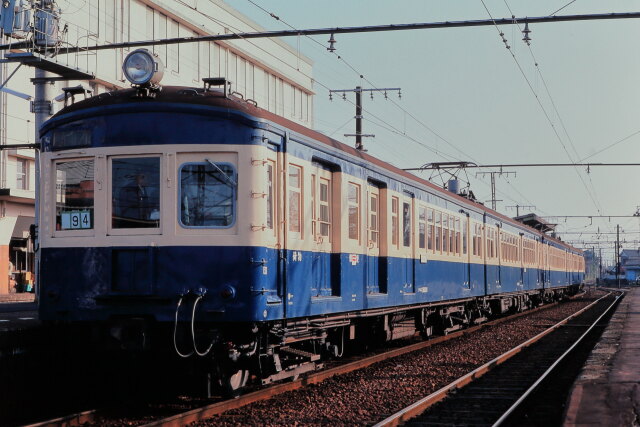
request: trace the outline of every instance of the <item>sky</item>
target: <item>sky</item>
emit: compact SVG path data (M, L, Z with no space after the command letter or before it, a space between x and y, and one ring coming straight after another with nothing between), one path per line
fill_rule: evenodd
M531 50L521 41L523 24L499 27L511 48L507 49L494 26L337 35L334 54L326 51L328 35L285 39L314 61L315 97L315 129L351 145L355 141L342 135L355 132L353 93L346 102L337 96L330 102L327 89L401 87L402 99L389 92L387 101L381 93L364 99L364 132L376 135L363 141L369 153L402 168L418 167L429 162L470 161L480 164L559 163L591 162L596 163L640 163L640 52L636 46L640 36L638 19L552 23L530 25ZM341 1L229 0L225 2L268 29L319 28L478 19L547 16L566 5L557 15L640 11L640 1L547 0L543 1L483 0L434 1L428 0L353 0ZM569 167L503 169L516 173L496 177L497 210L509 216L516 216L515 205L536 207L519 213L533 211L542 216L587 215L633 215L640 205L640 167L592 167ZM612 256L614 234L593 235L587 233L613 233L619 223L624 249L640 248L640 218L569 219L551 218L564 241L575 242L577 247L603 247L603 255ZM490 177L476 176L477 168L459 174L481 202L491 200ZM417 172L421 177L430 178L430 172Z

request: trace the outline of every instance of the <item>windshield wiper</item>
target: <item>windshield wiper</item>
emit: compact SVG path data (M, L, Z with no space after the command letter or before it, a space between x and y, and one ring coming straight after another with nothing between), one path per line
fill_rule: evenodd
M204 160L213 166L216 170L222 174L225 178L233 187L237 188L237 183L220 168L219 166L208 159Z

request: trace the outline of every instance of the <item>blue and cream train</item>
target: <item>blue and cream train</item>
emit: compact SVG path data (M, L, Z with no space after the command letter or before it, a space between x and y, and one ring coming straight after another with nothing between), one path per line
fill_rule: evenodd
M174 349L183 356L206 355L225 386L236 390L251 374L267 382L297 375L313 368L322 358L341 356L346 345L360 341L389 340L416 333L445 333L466 324L481 322L492 314L524 309L576 291L584 276L582 252L474 202L444 190L355 149L261 109L253 103L206 85L206 89L177 87L151 88L140 87L103 94L65 107L41 128L40 247L40 315L42 320L93 325L119 346Z

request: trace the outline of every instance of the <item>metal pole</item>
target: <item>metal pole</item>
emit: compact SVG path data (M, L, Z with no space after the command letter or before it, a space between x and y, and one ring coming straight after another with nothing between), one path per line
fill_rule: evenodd
M492 208L495 212L497 207L496 198L495 177L495 173L493 172L490 174L491 178L491 182L492 200Z
M362 86L357 86L355 91L356 95L356 114L355 118L356 122L356 150L363 150L362 137Z
M619 225L617 225L617 229L616 250L616 275L617 287L620 288L620 253L619 255L620 250L619 231Z
M53 83L48 79L49 75L46 71L36 68L33 81L35 88L35 95L33 103L33 113L35 113L35 140L40 143L40 138L39 131L44 122L52 116L52 89ZM40 220L40 149L35 149L35 204L34 208L35 214L35 224L36 236L34 248L35 256L35 286L36 298L39 299L40 291L39 285L40 271L39 272L40 264L40 232L39 228Z

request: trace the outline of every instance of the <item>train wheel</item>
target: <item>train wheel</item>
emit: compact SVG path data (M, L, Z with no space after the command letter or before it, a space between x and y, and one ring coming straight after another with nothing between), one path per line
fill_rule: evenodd
M246 385L250 376L249 370L245 369L238 369L238 370L225 373L221 375L220 380L220 385L224 394L230 397L236 397L240 395L243 389Z

